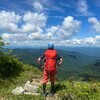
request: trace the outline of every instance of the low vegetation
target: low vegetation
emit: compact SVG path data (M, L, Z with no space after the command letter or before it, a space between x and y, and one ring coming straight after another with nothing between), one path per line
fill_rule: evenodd
M42 73L39 69L31 65L25 64L23 62L19 61L19 59L14 57L9 54L11 53L4 53L2 52L2 48L4 45L4 43L2 42L0 42L0 100L43 100L45 99L41 96L43 95L34 96L36 95L25 95L27 94L16 95L12 94L12 90L18 86L24 86L26 82L27 81L32 79L32 77L41 77ZM72 77L68 79L66 77L62 82L58 77L55 85L55 94L52 98L48 96L46 97L47 99L50 98L49 100L100 100L100 82L96 80L92 79L91 79L87 81L82 81L82 79L78 80L76 80ZM36 92L41 94L42 88L42 84ZM47 92L48 92L50 88L50 84L48 84L47 87Z

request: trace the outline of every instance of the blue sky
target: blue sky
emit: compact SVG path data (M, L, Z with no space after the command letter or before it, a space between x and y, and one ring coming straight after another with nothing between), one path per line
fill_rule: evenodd
M10 44L8 45L13 46L46 46L49 42L53 42L56 46L100 46L100 1L98 0L0 0L0 35L5 43L9 42Z

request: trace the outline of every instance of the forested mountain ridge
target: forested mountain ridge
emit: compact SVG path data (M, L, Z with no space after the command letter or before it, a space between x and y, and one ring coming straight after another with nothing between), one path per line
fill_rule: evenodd
M96 78L93 76L97 76L96 74L100 73L99 72L99 70L96 70L98 71L94 74L91 73L94 73L95 70L90 71L86 71L86 69L91 70L91 67L87 67L92 65L89 64L93 64L91 63L96 61L94 60L98 60L94 57L90 56L74 51L66 51L58 49L58 51L57 49L59 55L63 58L63 63L61 67L57 69L58 71L58 77L62 79L67 79L65 78L73 77L73 76L78 78L83 77L84 77L84 74L88 75L87 76L94 78L92 77ZM34 65L36 67L40 68L40 67L37 61L38 57L40 57L45 51L45 49L13 49L12 55L13 55L17 56L20 60L27 64L27 63L30 64ZM61 74L61 73L63 73L62 77ZM97 79L100 77L98 75L98 78ZM96 66L95 68L97 69Z
M86 79L88 79L90 77L95 79L99 79L100 81L100 59L94 61L88 65L86 65L82 73L81 72L81 76L82 76Z

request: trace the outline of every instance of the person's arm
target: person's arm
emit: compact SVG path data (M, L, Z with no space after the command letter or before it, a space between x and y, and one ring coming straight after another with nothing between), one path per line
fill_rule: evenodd
M42 56L38 58L38 62L41 67L42 67L42 65L41 60L45 58L45 57L44 53Z
M58 61L58 67L61 66L62 62L63 62L62 58L58 55L58 59L59 63Z
M63 61L61 57L59 60L58 67L62 64Z
M44 53L42 56L38 58L38 62L40 63L42 59L46 58L45 57Z

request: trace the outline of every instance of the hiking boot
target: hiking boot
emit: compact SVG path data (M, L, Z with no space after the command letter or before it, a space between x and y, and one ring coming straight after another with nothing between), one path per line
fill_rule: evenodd
M42 96L45 97L46 97L46 93L43 93Z
M54 95L53 91L52 93L51 91L50 96L53 97Z
M51 83L50 95L52 97L54 94L54 83Z
M46 97L46 84L43 84L43 91L42 96L45 97Z

